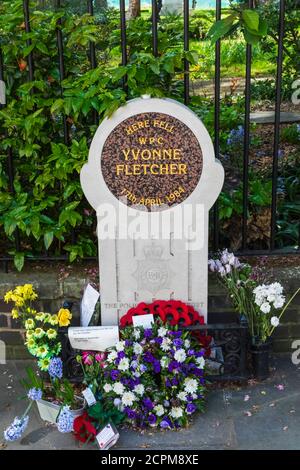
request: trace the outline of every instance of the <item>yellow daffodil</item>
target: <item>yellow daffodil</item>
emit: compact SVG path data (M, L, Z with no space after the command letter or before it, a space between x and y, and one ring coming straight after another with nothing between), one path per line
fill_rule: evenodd
M4 297L4 301L7 303L11 301L12 299L13 291L11 290L7 292Z
M72 317L72 316L71 312L67 309L61 308L63 309L60 309L57 315L58 317L59 326L67 326L70 324L70 320Z
M56 315L51 315L51 316L48 322L49 323L54 326L55 325L59 324L58 323L58 316Z
M39 339L39 338L43 337L43 336L45 333L43 329L38 327L38 329L37 327L34 331L34 337Z
M50 339L55 339L57 335L57 333L55 329L51 328L47 330L46 333L47 337Z
M35 323L33 319L31 318L27 319L25 322L25 326L26 330L31 330L35 327Z
M14 319L15 319L19 318L19 314L18 309L14 308L13 308L11 312L13 320Z

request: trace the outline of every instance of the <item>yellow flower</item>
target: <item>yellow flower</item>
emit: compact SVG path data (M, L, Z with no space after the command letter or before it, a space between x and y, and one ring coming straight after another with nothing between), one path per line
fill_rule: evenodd
M41 359L38 361L38 365L42 371L47 371L49 367L50 361L50 359L46 357L46 358Z
M71 313L68 309L62 309L64 308L60 309L57 315L58 317L59 326L68 326L70 323L70 319L72 318L72 314Z
M45 314L43 312L39 312L38 314L37 312L35 319L39 321L44 321L45 317Z
M43 329L41 328L36 328L34 332L34 337L37 338L41 338L45 333Z
M50 339L55 339L57 335L57 333L55 329L51 328L47 330L46 333L47 337Z
M13 308L11 312L12 316L13 319L17 319L19 317L19 313L17 309L15 308Z
M29 338L25 343L27 345L28 349L33 349L36 345L35 340L33 338Z
M35 323L33 319L30 318L25 321L25 326L26 330L30 330L34 328L35 327Z
M13 294L12 299L15 303L15 304L17 307L21 307L25 304L25 300L22 297L14 295Z
M58 323L58 317L55 313L55 315L51 315L51 317L50 317L48 322L52 325L57 325Z
M26 333L26 338L28 339L34 336L34 331L30 329L31 330L27 330Z
M4 301L7 303L12 300L13 291L11 290L7 292L4 297Z
M46 357L49 351L48 347L46 346L48 345L43 345L39 347L38 347L36 351L36 355L38 358L42 358Z

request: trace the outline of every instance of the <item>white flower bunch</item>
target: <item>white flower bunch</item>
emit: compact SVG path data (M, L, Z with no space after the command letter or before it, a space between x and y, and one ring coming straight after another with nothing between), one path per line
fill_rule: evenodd
M255 298L255 304L259 306L262 313L266 314L270 312L272 308L278 309L283 307L285 302L285 298L282 294L283 288L281 284L277 282L267 285L263 284L256 287L253 291Z

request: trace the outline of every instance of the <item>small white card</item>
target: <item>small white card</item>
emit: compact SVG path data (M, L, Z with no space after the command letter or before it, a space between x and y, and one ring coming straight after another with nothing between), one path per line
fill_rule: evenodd
M99 351L104 351L109 348L114 346L119 340L119 330L118 326L97 326L93 327L68 327L68 334L71 346L74 349L86 350Z
M133 322L133 326L136 327L142 327L146 329L149 328L151 328L154 323L154 319L153 314L147 314L143 315L132 316Z
M81 326L86 327L88 326L95 310L96 305L100 295L98 291L95 289L89 284L88 284L84 291L83 297L81 303L81 309L80 322Z
M94 395L90 388L86 388L86 389L82 391L82 395L83 395L89 407L95 404L96 402L95 396Z
M117 442L119 438L119 434L115 426L111 423L110 423L104 427L96 436L96 437L100 450L107 450L113 446Z

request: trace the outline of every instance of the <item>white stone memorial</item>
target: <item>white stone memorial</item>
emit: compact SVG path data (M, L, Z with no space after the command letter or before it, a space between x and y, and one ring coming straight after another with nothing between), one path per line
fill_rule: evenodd
M97 130L90 147L88 163L81 169L81 183L85 196L93 208L97 211L102 325L114 325L129 308L141 302L150 302L156 299L175 299L191 304L206 317L207 309L208 213L220 193L224 179L224 170L219 161L215 159L213 144L204 124L189 108L173 100L151 98L147 96L129 102L103 121Z

